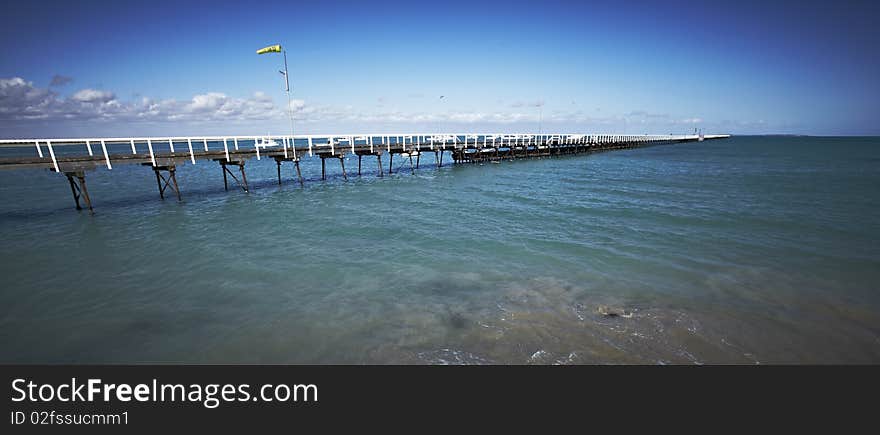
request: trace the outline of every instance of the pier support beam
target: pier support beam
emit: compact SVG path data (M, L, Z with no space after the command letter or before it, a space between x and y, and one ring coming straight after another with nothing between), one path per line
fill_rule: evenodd
M64 172L69 182L77 210L82 210L82 206L80 204L80 199L83 199L88 210L93 214L93 209L86 185L84 171L76 171L72 172Z
M381 151L376 154L377 158L378 172L378 177L383 177L384 175L383 165L381 159L382 153Z
M300 161L299 157L286 157L282 155L275 155L274 158L276 162L277 168L278 185L282 184L281 172L281 168L282 162L286 161L293 162L295 169L297 178L302 188L304 183L300 167Z
M304 188L304 181L301 172L300 164L300 160L298 158L294 160L295 168L299 182L302 188L303 186Z
M348 181L344 163L345 158L344 154L339 154L338 156L340 163L342 171L343 176L345 181Z
M227 174L233 178L245 192L249 192L248 184L244 167L245 165L245 161L228 161L225 159L214 159L218 161L222 167L224 179L224 189L228 191L228 181ZM238 166L241 176L240 180L227 166Z
M174 165L170 165L168 166L154 166L152 167L156 176L157 184L160 196L160 198L164 200L164 192L170 187L177 195L178 201L182 201L182 198L176 178L176 169ZM167 171L168 176L163 175L161 171Z

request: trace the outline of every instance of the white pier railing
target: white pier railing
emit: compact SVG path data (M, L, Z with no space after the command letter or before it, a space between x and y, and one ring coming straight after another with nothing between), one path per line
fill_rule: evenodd
M157 165L156 154L167 150L174 155L180 152L174 145L185 146L191 163L195 165L200 145L206 153L212 150L209 144L214 146L213 151L223 151L226 161L230 160L230 147L237 152L242 146L249 147L259 160L261 152L274 151L283 152L285 158L291 157L296 158L301 154L311 155L328 152L332 155L368 148L372 152L378 149L422 150L524 146L546 147L552 145L603 145L619 143L640 144L724 138L729 135L645 135L546 133L444 133L420 134L414 133L382 134L336 134L247 136L235 135L190 136L122 137L55 138L0 139L0 148L34 147L32 157L46 159L44 148L55 170L59 171L58 158L55 151L58 146L70 147L82 146L83 157L101 161L112 170L112 160L124 150L133 156L146 151L153 166ZM96 158L91 144L101 144L101 156ZM121 144L127 146L109 151L108 146ZM138 151L138 145L147 147ZM267 143L276 145L268 148Z

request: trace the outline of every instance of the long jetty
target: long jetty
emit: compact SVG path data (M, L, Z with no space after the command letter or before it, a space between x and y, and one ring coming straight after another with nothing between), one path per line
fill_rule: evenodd
M20 150L30 155L0 157L0 169L45 168L66 176L78 211L86 207L93 211L85 180L85 172L105 167L110 170L118 164L137 164L150 167L155 172L160 198L164 199L167 192L172 192L181 200L181 192L175 175L178 166L206 160L218 163L222 170L225 189L229 189L229 177L246 193L249 189L244 165L250 158L275 160L277 166L278 184L282 184L281 169L283 161L293 164L299 185L304 183L300 167L301 158L321 158L322 180L326 178L326 159L338 159L344 178L348 178L345 168L345 156L356 155L358 159L358 177L362 174L363 157L376 158L377 176L384 176L383 155L388 157L388 174L392 173L393 157L408 159L412 171L418 168L422 153L433 153L437 167L442 167L444 154L449 154L455 164L473 162L573 154L663 144L726 138L730 135L504 134L369 134L359 135L233 136L94 138L57 139L14 139L0 140L0 150L13 153Z

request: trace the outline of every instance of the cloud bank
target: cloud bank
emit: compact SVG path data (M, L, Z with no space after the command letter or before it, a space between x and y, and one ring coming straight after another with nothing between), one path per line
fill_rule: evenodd
M185 126L214 126L226 129L231 125L238 125L237 129L273 126L278 129L286 125L288 114L284 104L276 104L271 97L260 91L243 98L230 96L220 92L210 92L193 96L190 100L167 99L159 100L146 97L129 101L122 100L112 91L88 88L80 89L65 96L53 90L53 86L60 86L73 82L70 77L56 76L48 88L41 88L20 77L0 78L0 124L7 132L30 134L27 125L37 123L44 126L51 124L56 131L75 125L82 128L107 129L121 123L126 130L136 129L137 125L151 124L158 127L179 129ZM391 125L417 129L455 128L498 130L521 128L535 130L538 123L577 129L587 125L591 128L613 130L629 125L634 132L647 125L665 129L670 126L693 128L702 125L703 119L696 117L677 118L666 114L655 114L644 111L633 111L625 115L598 116L598 110L588 113L581 110L548 110L543 100L519 101L506 105L497 105L489 110L451 110L439 113L434 112L391 110L383 104L362 108L316 104L297 99L290 102L297 125L346 130L351 128L377 131Z

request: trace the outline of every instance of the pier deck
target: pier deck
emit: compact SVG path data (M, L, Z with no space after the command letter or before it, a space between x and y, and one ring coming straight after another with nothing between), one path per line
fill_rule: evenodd
M80 198L91 211L92 206L85 183L86 171L123 164L138 164L151 167L156 174L160 197L164 199L166 191L171 188L181 200L180 190L176 179L176 167L201 160L216 161L222 168L227 191L229 174L246 193L248 188L244 163L253 158L275 160L278 170L278 182L281 183L281 166L283 162L293 162L299 182L303 183L299 164L302 158L319 157L322 163L322 179L325 179L326 159L338 159L346 179L348 175L344 167L345 155L356 155L358 159L358 175L362 175L362 157L377 157L378 176L383 176L383 154L388 156L388 174L392 172L394 155L409 159L412 171L418 167L422 153L434 154L438 166L442 166L444 154L449 154L454 163L560 155L661 144L726 138L730 135L599 135L577 134L498 134L386 135L329 135L244 137L240 136L44 139L18 139L0 140L0 152L9 156L0 157L0 169L44 168L66 175L78 209L82 209Z

